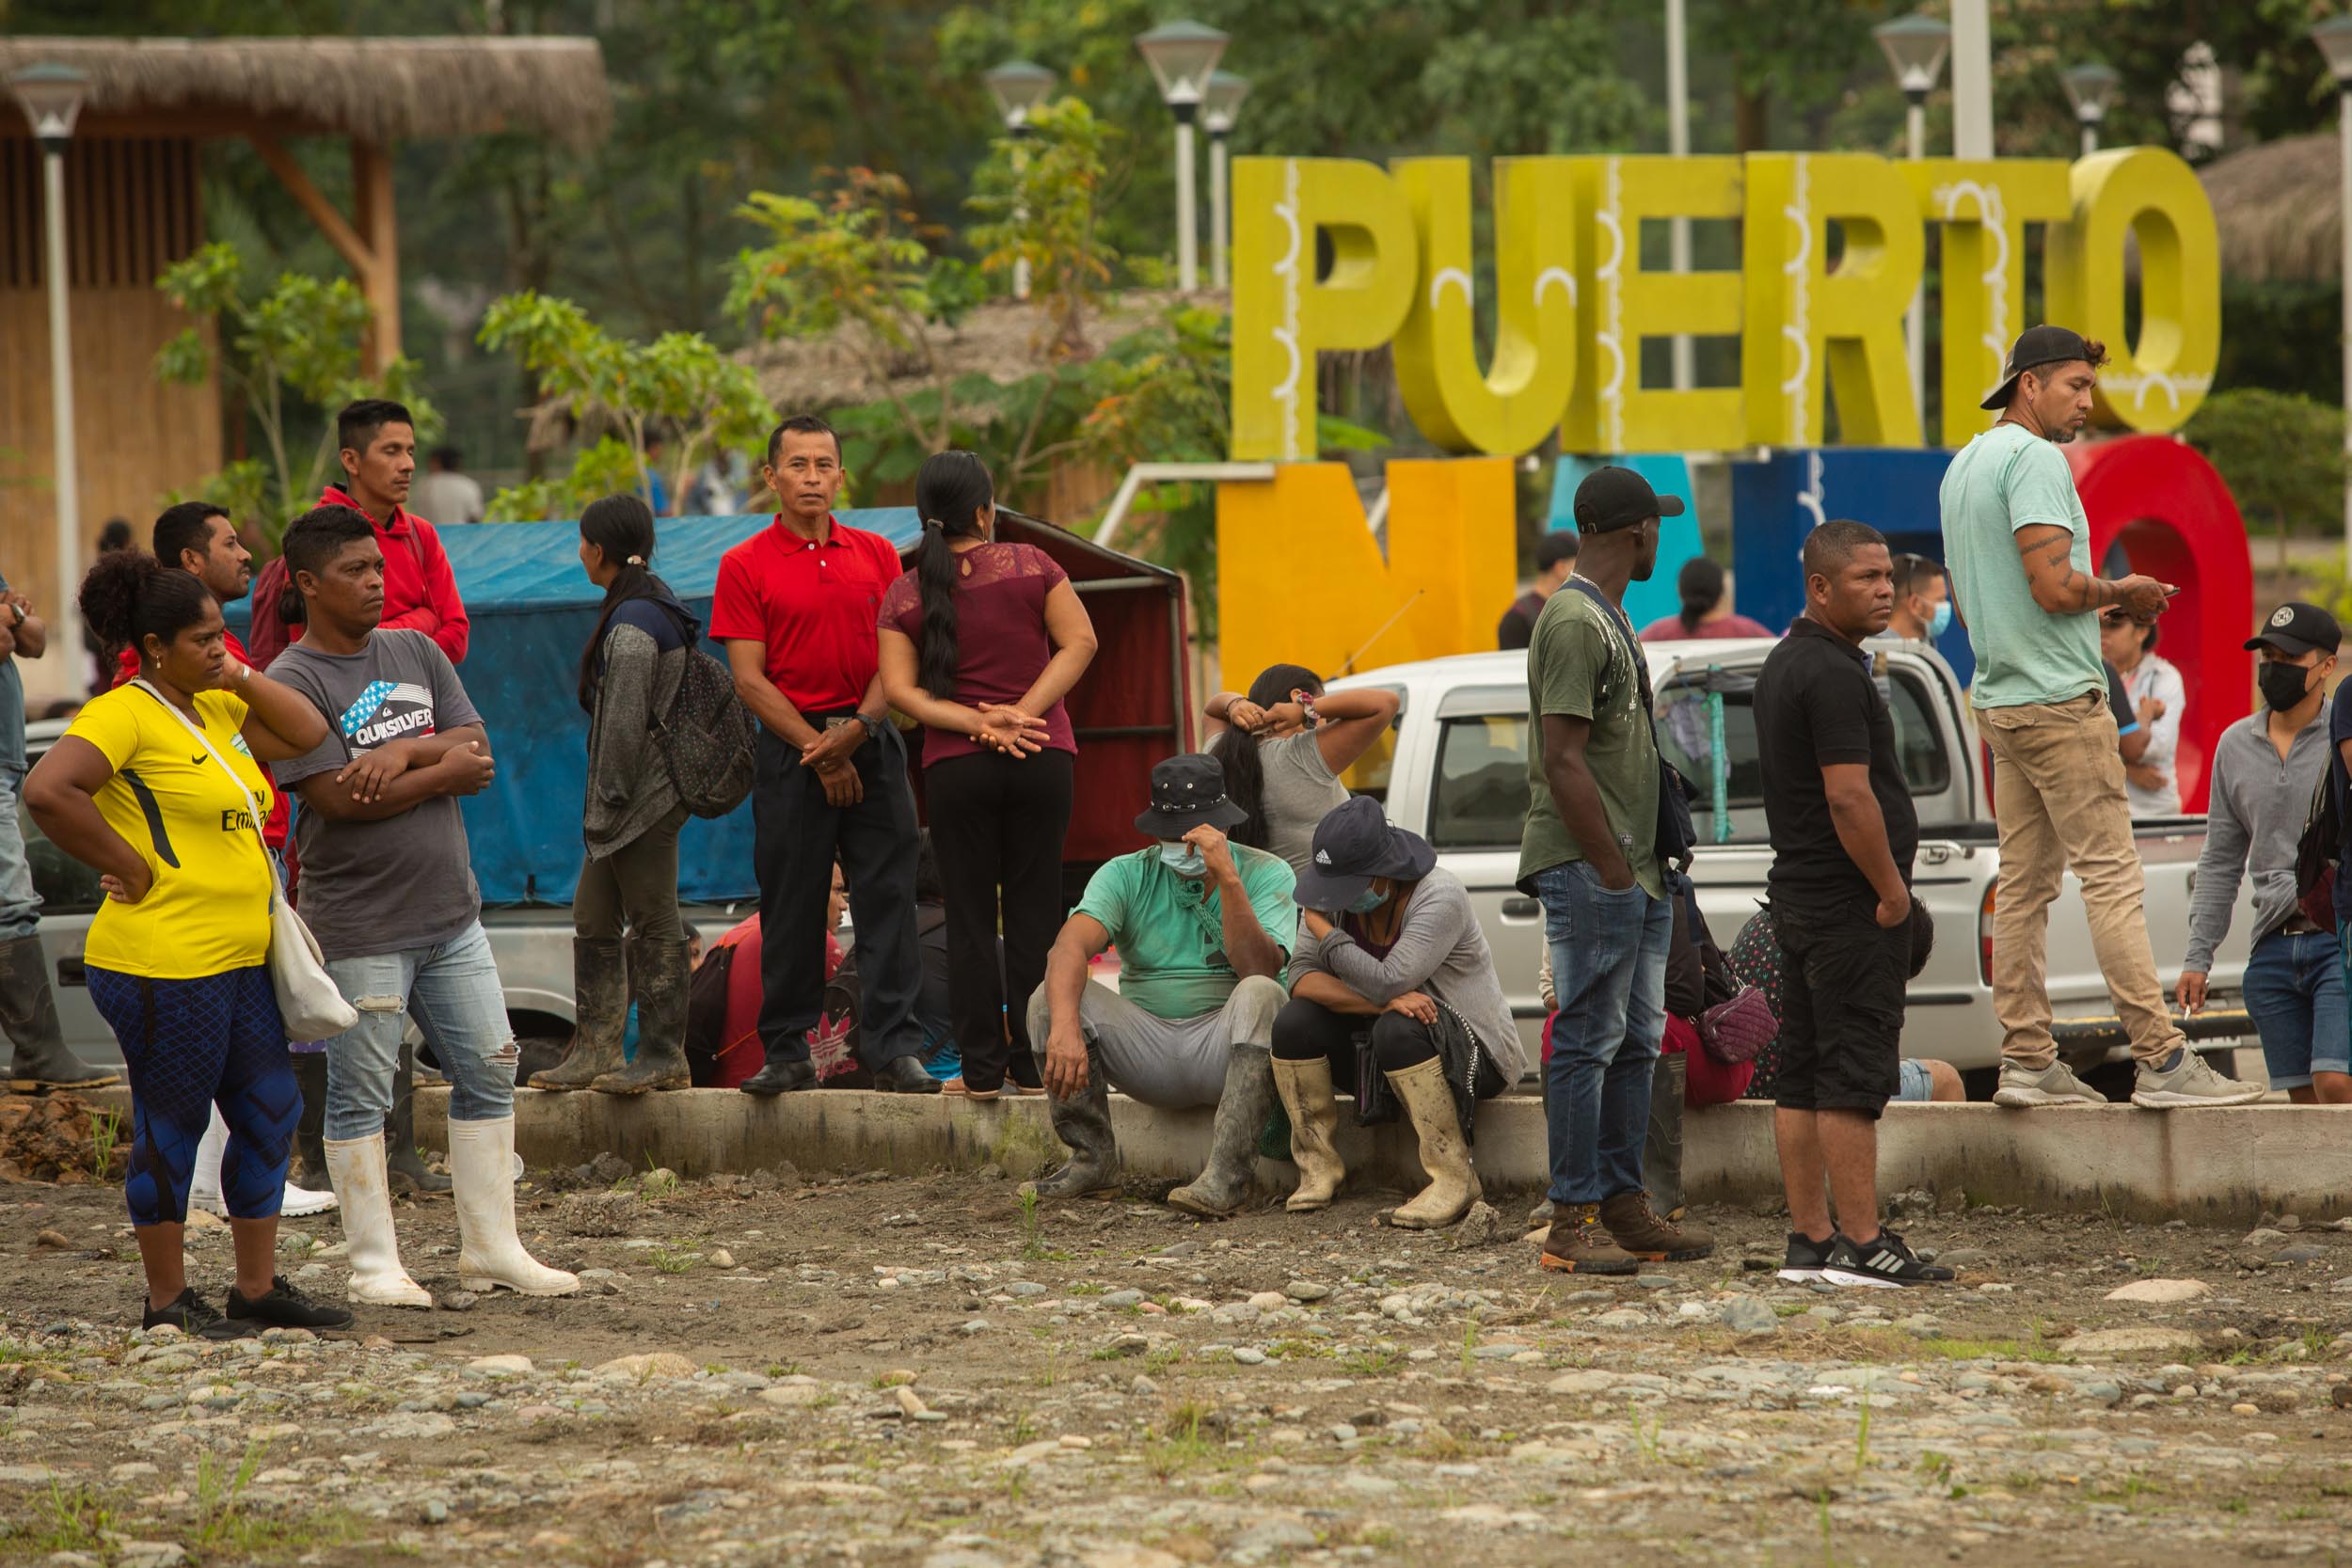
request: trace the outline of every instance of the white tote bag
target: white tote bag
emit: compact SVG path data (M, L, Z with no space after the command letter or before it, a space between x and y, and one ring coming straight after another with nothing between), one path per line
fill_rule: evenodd
M308 927L286 901L264 838L262 848L271 875L271 939L266 962L289 1040L318 1040L339 1034L356 1024L358 1015L324 968L323 953ZM246 799L249 817L258 840L262 834L262 816L253 796L201 727L141 678L131 683L147 691L189 730Z

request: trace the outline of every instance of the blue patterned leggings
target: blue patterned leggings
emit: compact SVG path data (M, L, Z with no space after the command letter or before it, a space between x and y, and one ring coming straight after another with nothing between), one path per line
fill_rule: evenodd
M91 966L86 968L90 997L120 1043L133 1094L133 1128L124 1192L134 1226L183 1223L195 1155L216 1102L230 1132L222 1170L222 1196L231 1218L274 1218L280 1210L293 1136L301 1112L301 1092L290 1062L282 1022L265 965L191 979L150 979Z

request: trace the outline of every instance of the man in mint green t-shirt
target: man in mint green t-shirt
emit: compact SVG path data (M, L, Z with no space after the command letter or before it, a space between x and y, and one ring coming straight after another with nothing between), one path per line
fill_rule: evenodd
M2249 1102L2265 1091L2220 1077L2190 1051L2171 1020L2154 964L2143 911L2145 878L2131 826L2123 767L2099 641L2099 613L2111 605L2146 623L2164 611L2171 588L2139 574L2110 581L2092 574L2088 522L2059 445L2071 441L2089 420L2105 346L2060 326L2030 327L2011 349L2000 386L1981 404L2001 419L1955 455L1941 484L1940 508L1955 606L1969 633L1979 668L1972 700L1993 761L2000 863L1994 927L1993 992L2005 1040L1995 1102L2011 1108L2106 1102L2057 1058L2046 980L2046 917L2070 866L2080 880L2096 956L2138 1065L2133 1103L2152 1108Z
M1168 1195L1170 1205L1207 1216L1232 1213L1248 1196L1258 1140L1270 1115L1274 1093L1270 1053L1273 1020L1288 999L1280 978L1297 930L1294 872L1279 856L1229 842L1224 834L1247 815L1228 799L1222 767L1213 756L1194 753L1168 758L1152 768L1151 804L1135 824L1154 844L1104 863L1095 874L1049 954L1044 982L1027 1003L1029 1037L1038 1051L1055 1132L1072 1150L1071 1162L1035 1185L1041 1197L1076 1196L1116 1186L1119 1164L1105 1097L1110 1087L1154 1107L1216 1106L1209 1162L1199 1180ZM1089 960L1115 944L1120 962L1118 990L1088 977Z

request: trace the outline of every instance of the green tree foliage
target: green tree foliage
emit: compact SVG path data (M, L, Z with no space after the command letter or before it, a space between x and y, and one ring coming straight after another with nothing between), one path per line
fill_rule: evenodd
M155 359L155 374L167 385L203 386L216 370L225 391L240 400L263 442L265 456L241 461L194 485L194 492L217 500L239 517L256 520L273 546L289 521L317 496L334 457L332 425L324 417L353 398L392 397L408 404L422 440L438 433L438 414L421 395L415 360L396 359L379 378L359 374L361 342L372 314L358 289L345 277L329 281L288 272L263 291L253 288L236 248L215 241L167 270L156 287L196 322L164 345ZM289 431L298 418L324 427L307 453L299 451Z
M648 448L658 439L667 441L665 483L671 495L682 496L691 475L716 451L753 444L764 436L776 418L749 367L696 334L669 332L643 344L621 340L596 325L573 302L525 292L495 301L485 315L480 336L485 348L513 353L549 396L565 400L575 420L606 430L561 479L533 481L498 492L487 511L496 521L574 515L592 499L618 491L650 494L654 467Z
M2280 568L2287 568L2287 541L2290 531L2333 531L2343 516L2345 477L2344 411L2301 395L2248 388L2210 395L2184 430L2184 438L2214 465L2236 499L2250 534L2259 526L2277 531Z

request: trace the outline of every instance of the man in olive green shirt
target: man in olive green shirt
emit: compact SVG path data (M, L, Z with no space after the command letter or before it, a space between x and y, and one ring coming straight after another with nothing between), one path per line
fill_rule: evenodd
M1545 1091L1553 1221L1541 1259L1546 1269L1612 1275L1634 1274L1642 1261L1695 1259L1712 1251L1709 1238L1657 1217L1645 1191L1642 1164L1656 1060L1664 1026L1664 976L1672 923L1666 874L1656 847L1660 774L1645 661L1621 602L1628 582L1648 578L1657 560L1660 517L1683 512L1679 499L1657 497L1639 474L1607 466L1587 476L1577 491L1574 518L1582 542L1575 576L1544 605L1529 650L1531 799L1524 828L1518 886L1540 899L1558 997Z

